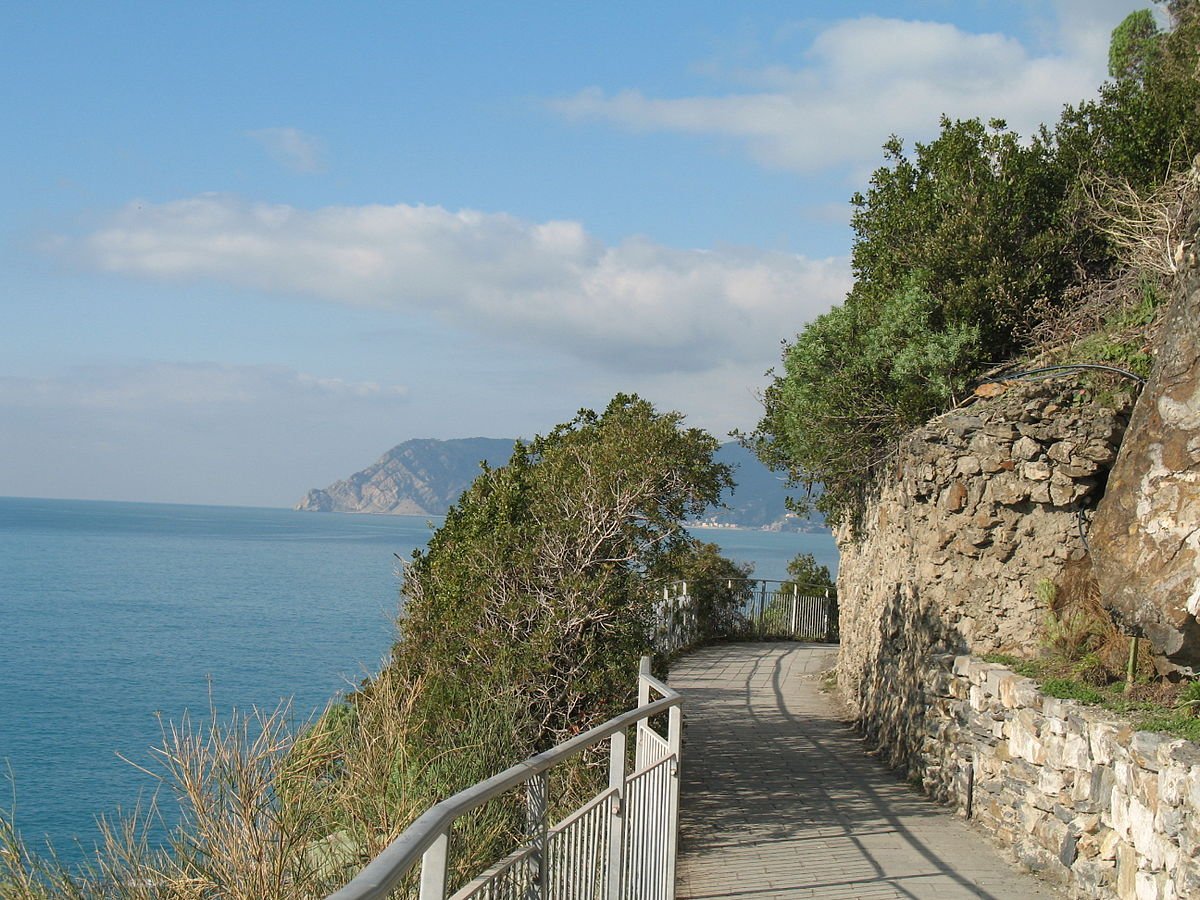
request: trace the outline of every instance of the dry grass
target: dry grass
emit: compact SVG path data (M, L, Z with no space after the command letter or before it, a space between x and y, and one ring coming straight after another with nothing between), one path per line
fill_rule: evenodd
M1042 640L1047 674L1073 677L1088 684L1100 685L1125 678L1131 639L1121 631L1108 609L1103 605L1098 585L1092 572L1090 560L1086 559L1067 563L1055 584L1042 590L1043 598L1049 609ZM1148 679L1155 673L1148 654L1140 654L1137 676Z
M87 863L73 868L62 862L50 847L39 853L22 841L13 814L0 811L0 899L15 900L58 898L129 900L301 900L324 897L346 881L430 805L513 762L514 734L509 707L485 697L466 710L448 710L439 724L445 739L439 747L430 740L429 712L417 713L423 687L387 671L344 701L332 704L316 721L295 726L289 706L221 717L212 708L202 722L189 718L162 727L162 740L147 771L159 786L155 797L127 813L99 819L100 839ZM459 881L513 841L522 823L523 798L506 796L456 825L452 846L459 850L451 878ZM165 845L158 846L150 835L168 833Z
M1137 314L1146 301L1147 291L1154 291L1166 297L1166 287L1156 279L1149 282L1137 271L1125 269L1115 278L1107 281L1093 281L1072 288L1054 302L1044 299L1035 305L1034 324L1026 336L1030 357L1041 363L1059 362L1077 355L1074 351L1095 335L1106 334L1112 342L1148 348L1153 342L1157 321L1145 322Z
M1123 263L1132 268L1170 278L1179 270L1192 234L1185 228L1200 198L1200 171L1195 163L1192 167L1169 178L1149 194L1141 193L1124 180L1093 174L1084 179L1084 188L1090 201L1092 220L1116 249Z

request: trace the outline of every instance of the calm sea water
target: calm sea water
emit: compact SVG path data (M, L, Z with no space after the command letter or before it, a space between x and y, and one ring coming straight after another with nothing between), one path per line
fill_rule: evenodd
M0 806L15 809L18 828L35 844L46 834L66 860L75 860L95 840L94 816L130 805L155 782L119 757L147 764L162 721L178 720L186 708L203 715L211 699L218 711L255 706L270 708L289 697L299 721L377 668L393 640L399 583L394 553L406 559L430 534L425 517L324 515L286 510L0 498L0 762L6 763L13 784L1 783ZM757 577L783 578L788 559L805 550L834 570L837 551L828 535L708 529L696 533L738 559L757 562Z

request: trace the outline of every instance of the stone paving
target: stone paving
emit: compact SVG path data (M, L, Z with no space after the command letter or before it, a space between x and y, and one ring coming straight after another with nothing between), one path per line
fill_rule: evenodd
M897 778L866 753L858 736L839 718L829 697L821 691L820 675L836 662L836 646L815 644L757 643L707 646L674 663L669 683L683 694L685 714L679 900L802 898L979 898L1010 900L1063 897L1055 888L1014 867L965 822Z

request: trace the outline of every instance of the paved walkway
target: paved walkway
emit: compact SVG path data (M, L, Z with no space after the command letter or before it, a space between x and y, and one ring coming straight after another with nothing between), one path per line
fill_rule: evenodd
M983 838L945 808L937 806L864 753L862 742L837 716L828 697L820 691L820 673L834 666L837 648L818 644L759 643L710 646L675 662L669 682L683 694L685 714L679 900L803 898L983 898L1000 900L1061 897L1054 889L1012 866Z

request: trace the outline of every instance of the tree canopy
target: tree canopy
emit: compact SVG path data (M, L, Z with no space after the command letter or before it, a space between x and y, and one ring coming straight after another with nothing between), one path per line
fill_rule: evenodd
M1042 323L1090 281L1110 277L1121 261L1106 232L1097 222L1095 184L1148 194L1172 173L1187 167L1200 144L1200 0L1177 0L1169 5L1172 28L1161 32L1149 12L1133 13L1114 32L1110 55L1112 76L1096 100L1065 109L1057 125L1024 140L1000 121L942 119L939 136L908 151L895 135L884 146L885 164L874 173L867 191L853 196L853 285L844 303L814 320L784 349L782 366L763 395L764 416L746 441L770 467L786 472L793 486L823 485L817 505L831 524L855 522L863 500L902 433L957 403L980 373L1023 352Z
M647 579L690 544L681 522L715 503L732 483L729 469L712 459L719 442L699 429L685 428L678 413L659 413L644 399L621 393L599 414L588 409L544 436L516 446L508 466L483 471L406 571L404 590L407 599L393 661L411 677L424 679L430 696L462 690L520 697L539 744L551 744L565 733L602 721L627 701L638 656L648 651L651 594Z

